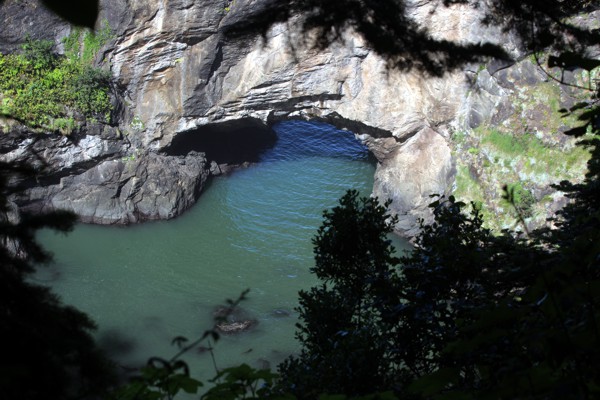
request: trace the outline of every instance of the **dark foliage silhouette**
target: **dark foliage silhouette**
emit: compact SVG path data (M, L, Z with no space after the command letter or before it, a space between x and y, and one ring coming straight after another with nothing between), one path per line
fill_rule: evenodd
M32 283L29 278L35 269L35 265L50 261L50 255L42 249L35 239L35 234L39 229L48 228L66 232L74 225L75 216L67 212L56 212L36 215L18 214L7 198L9 192L21 189L18 184L35 174L25 166L0 163L0 299L0 334L2 338L0 354L0 391L5 399L38 399L42 398L67 399L102 394L112 380L112 366L96 346L90 332L96 327L86 315L71 307L64 306L49 289Z
M394 289L396 257L387 236L393 229L396 219L388 215L385 206L378 204L377 199L359 198L357 191L350 191L340 199L340 205L324 213L324 221L314 240L315 266L311 270L324 284L299 293L300 303L298 310L302 323L298 325L297 337L302 345L302 353L285 361L280 367L283 389L301 398L315 398L322 393L362 395L385 389L391 384L390 355L385 324L386 314L390 305L389 301Z
M417 24L409 15L406 0L347 0L332 2L313 0L293 0L287 2L267 1L262 8L249 14L247 18L231 25L228 35L237 36L259 33L264 34L275 22L285 22L300 26L305 38L305 45L323 48L334 42L343 40L343 32L350 27L361 35L372 49L387 61L390 68L409 69L413 68L438 76L461 67L468 63L485 61L491 57L506 59L511 58L501 46L489 43L468 44L433 38L425 28ZM532 51L551 47L559 51L585 52L587 46L600 42L600 31L584 29L568 22L568 17L599 6L591 1L530 0L526 1L502 0L487 3L469 0L431 0L421 5L431 5L433 10L458 4L482 9L482 24L501 26L504 31L514 34L524 49Z

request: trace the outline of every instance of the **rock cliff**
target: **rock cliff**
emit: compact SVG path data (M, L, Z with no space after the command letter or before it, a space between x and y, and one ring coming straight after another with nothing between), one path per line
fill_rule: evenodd
M293 118L316 119L352 130L370 149L378 160L373 194L393 200L392 209L400 215L399 233L411 236L416 232L416 219L429 216L427 208L430 193L449 194L455 187L457 148L452 139L457 131L467 131L500 117L495 110L511 88L502 88L481 74L475 85L489 94L473 96L473 77L482 67L472 66L434 78L416 70L405 71L393 70L351 30L346 31L342 40L319 50L310 45L311 35L299 32L294 21L272 25L265 35L231 36L239 25L246 23L271 2L264 0L120 0L102 2L101 20L108 22L116 38L97 55L96 63L110 69L122 96L119 127L90 127L71 138L47 137L32 139L30 135L14 135L3 148L4 158L14 159L35 153L50 166L50 177L23 194L19 202L30 207L60 207L75 210L85 221L101 223L124 223L177 216L194 202L208 176L221 170L214 162L217 157L209 152L170 153L181 135L220 136L232 121L258 121L265 126L279 120ZM480 25L481 14L466 5L436 8L435 2L414 1L409 2L409 16L436 37L463 43L501 42L512 56L520 58L518 42L496 29ZM5 1L0 11L4 27L21 20L18 15L40 15L33 1ZM70 29L59 21L42 24L43 35L53 37L58 47ZM0 30L0 43L16 44L33 25L21 24L10 30ZM496 72L492 64L485 69L490 77ZM206 129L222 124L223 129Z

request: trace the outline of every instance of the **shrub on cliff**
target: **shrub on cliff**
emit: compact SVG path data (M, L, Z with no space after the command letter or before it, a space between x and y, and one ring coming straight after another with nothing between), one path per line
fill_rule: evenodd
M0 55L0 113L15 119L32 128L53 131L61 129L60 121L67 119L81 123L84 118L94 118L100 121L110 122L110 114L112 107L110 101L109 78L107 73L91 66L52 53L52 42L36 41L29 38L25 42L22 54ZM69 133L65 129L62 133Z

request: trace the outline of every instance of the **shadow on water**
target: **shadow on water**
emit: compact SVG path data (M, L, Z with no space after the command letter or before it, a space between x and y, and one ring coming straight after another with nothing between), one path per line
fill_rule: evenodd
M97 340L99 347L112 357L122 357L133 353L137 347L135 338L127 335L116 329L111 329L101 332Z
M246 118L238 120L205 125L197 129L179 134L165 151L169 155L186 155L191 151L204 152L210 161L214 161L218 164L236 165L246 162L254 163L260 161L261 154L274 146L277 140L277 135L273 130L266 126L259 120L251 118Z

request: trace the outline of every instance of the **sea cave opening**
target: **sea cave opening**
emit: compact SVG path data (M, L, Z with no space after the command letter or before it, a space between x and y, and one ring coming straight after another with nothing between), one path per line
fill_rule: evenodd
M164 151L168 155L185 155L192 151L205 153L208 160L219 165L239 166L244 164L282 160L299 159L305 157L325 157L344 158L365 161L375 164L377 159L360 140L350 131L338 128L331 124L313 120L290 119L277 121L268 125L257 119L251 118L209 124L178 134Z
M252 118L244 118L242 119L208 124L179 134L175 137L169 147L164 150L167 155L185 155L191 151L204 152L209 161L214 161L218 164L239 165L247 162L252 163L260 161L260 155L266 150L273 147L278 138L274 131L259 120Z

